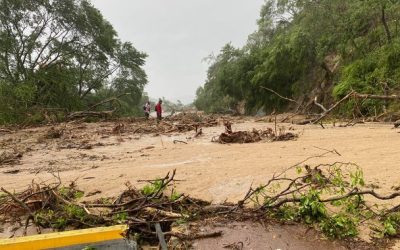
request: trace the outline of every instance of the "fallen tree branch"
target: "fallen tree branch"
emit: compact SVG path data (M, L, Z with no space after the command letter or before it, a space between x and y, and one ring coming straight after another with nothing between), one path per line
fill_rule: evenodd
M262 86L259 87L261 88L271 92L276 95L282 99L298 104L298 102L292 99L285 97L281 95L275 91L269 88Z
M353 94L355 98L364 99L369 99L386 100L400 100L400 96L396 95L383 95L367 94L363 94L355 92Z
M115 108L114 110L106 111L79 111L70 113L67 117L67 119L75 119L80 118L91 117L104 118L111 117L116 110Z
M13 194L2 187L1 190L2 191L11 197L11 199L15 201L17 203L28 212L31 217L34 218L34 215L30 208L23 202L15 196Z
M329 111L321 104L317 102L317 97L315 97L314 100L314 104L319 107L325 112Z
M190 240L188 241L199 239L209 238L213 238L222 236L223 232L224 231L218 231L210 233L192 234L188 235L179 233L172 232L168 232L163 235L168 236L173 236L180 239L181 240Z
M353 189L353 190L343 195L339 196L332 197L325 199L320 199L320 202L325 203L342 200L353 196L368 195L370 195L374 197L379 200L390 200L400 196L400 192L393 193L387 196L376 193L374 190L363 190L359 191L358 189ZM287 203L298 203L302 201L302 199L297 197L293 198L287 198L283 199L276 203L272 205L266 205L262 207L265 209L277 208Z
M119 95L117 95L117 96L106 99L98 103L93 105L86 110L86 111L90 111L92 110L98 106L100 106L100 105L114 101L119 101L118 98L119 98L126 95L130 95L132 93L123 93Z
M318 123L337 107L343 102L350 98L350 97L354 95L354 93L356 92L352 91L344 97L339 101L337 102L333 105L327 110L321 114L319 118L312 122L314 124Z

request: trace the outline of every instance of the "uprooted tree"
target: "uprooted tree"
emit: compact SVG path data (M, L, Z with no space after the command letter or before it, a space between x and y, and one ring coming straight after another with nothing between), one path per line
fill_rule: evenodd
M142 68L146 55L136 50L130 42L121 42L111 24L103 18L102 14L86 0L75 1L71 0L5 0L0 3L0 123L24 121L28 116L32 119L41 119L40 115L46 111L63 111L67 112L86 109L104 99L124 93L131 93L121 98L122 107L121 112L132 113L140 100L144 86L147 81L145 72Z

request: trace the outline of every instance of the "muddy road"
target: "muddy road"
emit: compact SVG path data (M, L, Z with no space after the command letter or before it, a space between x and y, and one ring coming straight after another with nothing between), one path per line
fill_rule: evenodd
M164 176L169 171L177 169L177 190L194 197L218 203L226 201L238 201L245 195L251 185L256 186L266 182L274 173L278 173L307 159L306 164L330 164L336 162L351 162L357 164L363 170L367 186L385 195L400 189L400 133L389 124L369 123L346 127L325 123L325 130L319 125L300 126L287 123L277 125L278 129L292 132L299 136L296 140L271 142L267 141L245 144L221 144L210 141L224 131L223 121L219 119L217 124L202 128L203 134L195 138L195 131L178 132L168 128L161 133L145 131L149 128L158 129L155 121L138 125L132 122L70 123L11 131L4 130L0 131L0 186L8 190L21 191L33 182L55 182L55 175L59 176L65 184L74 180L81 190L90 195L81 199L90 200L118 195L126 188L125 184L129 182L140 187L144 183L137 180L146 180ZM232 131L243 131L275 129L275 123L260 122L252 118L237 118L232 121ZM330 150L336 150L339 154L325 154ZM394 199L389 204L398 204L400 199Z
M18 163L2 165L0 169L0 186L12 190L22 190L34 179L38 181L48 181L54 179L50 173L59 174L64 182L76 180L78 185L86 192L101 191L90 199L119 194L124 188L124 183L129 181L136 185L136 180L150 179L163 176L172 169L177 169L177 178L181 180L176 187L182 192L217 203L225 200L236 201L242 197L252 184L257 185L264 182L275 173L310 157L320 155L327 150L336 149L342 156L331 154L306 161L312 163L354 162L363 169L367 183L382 193L391 192L400 185L400 134L389 125L381 124L358 124L353 127L344 128L325 124L326 129L322 129L319 125L298 126L290 124L279 124L299 134L298 140L279 142L263 142L248 144L220 144L211 142L211 138L224 131L223 126L203 128L203 135L193 139L195 132L161 134L148 134L112 133L115 122L69 125L61 138L42 139L51 127L27 129L1 135L0 144L3 150L14 150L24 152ZM264 129L275 126L271 123L255 122L249 119L233 125L234 130Z

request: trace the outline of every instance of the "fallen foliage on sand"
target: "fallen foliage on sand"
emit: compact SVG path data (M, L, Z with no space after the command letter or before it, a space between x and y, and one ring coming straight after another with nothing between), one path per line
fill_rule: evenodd
M262 185L250 188L241 200L236 203L213 204L209 202L193 198L176 191L175 187L181 180L176 179L176 171L169 172L165 177L151 180L139 180L144 186L138 188L130 183L126 183L125 191L116 197L101 198L90 202L81 201L85 195L83 191L79 190L75 182L63 187L60 177L54 174L56 182L51 184L33 182L26 190L17 193L1 188L0 203L0 222L5 223L13 223L23 226L25 235L31 223L40 234L43 227L59 230L121 224L130 225L126 236L146 244L156 245L163 240L176 245L176 241L186 244L196 239L222 236L220 231L208 233L195 231L182 232L176 229L180 224L201 222L207 219L228 219L233 221L246 219L291 221L311 225L330 238L347 239L344 243L348 244L352 238L357 238L359 227L373 224L371 239L398 236L400 229L400 205L382 206L365 201L364 197L368 196L376 200L389 201L400 197L400 193L380 194L371 189L366 188L361 170L357 165L349 163L336 163L311 166L302 162L289 167L280 173L276 173ZM338 154L334 149L321 155ZM89 192L86 196L94 195Z
M251 131L232 131L231 127L232 123L228 121L224 121L225 128L225 132L221 134L218 138L213 138L212 141L214 142L218 142L222 144L235 143L252 143L259 142L264 140L271 141L283 141L294 140L298 138L298 135L291 132L286 132L284 127L279 128L279 131L274 131L271 127L264 130L258 130L254 129Z

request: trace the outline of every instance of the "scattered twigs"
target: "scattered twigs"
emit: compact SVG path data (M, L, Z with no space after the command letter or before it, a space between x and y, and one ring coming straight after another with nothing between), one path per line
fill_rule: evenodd
M254 129L251 131L237 131L233 132L231 126L231 122L225 122L225 133L221 133L218 138L212 138L212 142L218 142L222 144L235 143L251 143L258 142L263 140L276 141L285 141L297 139L298 135L290 132L285 132L284 127L279 128L279 133L278 130L275 116L275 132L270 128L263 130L258 130Z
M24 202L19 199L14 195L2 187L1 190L2 191L11 197L12 200L14 201L20 206L28 213L28 217L26 219L23 235L26 235L27 233L27 229L29 225L29 221L32 220L36 227L38 235L39 234L41 233L40 227L36 219L35 215L31 210Z
M294 164L285 169L280 173L275 177L279 177L283 175L288 171L302 165L303 164L307 162L312 159L325 157L326 156L332 154L340 156L342 155L335 149L330 150L322 149L323 150L327 151L324 153L312 156L311 156L300 162Z
M326 152L317 156L310 157L286 169L282 173L275 174L264 183L256 188L250 187L243 199L236 203L211 204L205 201L194 199L182 194L175 193L175 179L176 171L168 172L164 177L150 180L141 180L148 184L139 189L126 182L127 189L116 198L102 199L92 202L78 203L76 198L79 192L73 183L67 187L61 187L61 180L55 175L59 181L53 185L32 184L30 189L17 194L13 194L2 188L7 197L1 198L0 215L4 215L11 211L18 216L24 214L27 218L25 228L33 217L35 225L45 227L56 227L60 218L67 223L63 226L80 227L89 227L107 224L127 223L130 227L129 233L135 233L154 244L160 244L164 250L167 246L167 242L172 235L182 241L192 241L198 239L222 236L222 231L207 233L180 233L173 230L173 223L179 220L197 221L222 216L226 218L264 218L270 214L278 214L292 208L293 216L304 216L303 212L313 216L314 210L321 214L317 214L318 218L329 218L325 208L338 201L340 205L352 202L350 207L360 213L368 211L370 215L359 219L368 220L373 216L380 219L400 209L400 205L396 205L391 209L385 211L385 215L378 211L373 211L366 203L362 196L369 196L378 200L387 201L400 197L400 191L389 194L382 194L372 189L364 188L362 174L356 164L342 162L336 162L329 164L320 164L313 167L303 164L310 159L325 156L329 154L340 155L336 150L330 150L318 148ZM100 208L99 212L95 209L89 212L89 208ZM17 208L22 208L22 212L18 213ZM314 206L323 206L319 210ZM44 220L35 221L37 217ZM295 167L297 171L290 171ZM44 225L39 224L44 221Z
M22 201L15 196L11 193L2 187L1 190L2 191L10 196L12 199L14 201L27 211L29 215L33 218L34 218L34 215L30 208Z
M135 134L159 134L180 133L192 131L196 131L195 137L199 136L203 133L202 128L207 127L212 127L218 125L218 120L213 116L207 116L201 117L191 113L183 114L181 113L170 117L163 120L159 123L155 123L151 120L144 121L142 124L138 124L134 127L132 131L126 131Z

